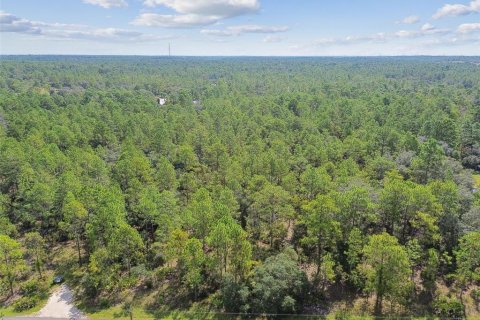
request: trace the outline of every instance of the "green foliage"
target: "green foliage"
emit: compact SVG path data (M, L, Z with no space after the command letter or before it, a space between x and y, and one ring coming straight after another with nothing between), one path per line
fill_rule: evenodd
M335 218L339 211L333 198L328 195L318 195L315 199L304 206L305 216L304 222L307 228L307 235L302 240L303 243L315 247L315 262L317 266L317 277L321 275L322 265L328 261L323 261L326 254L325 249L334 247L340 231L340 223ZM329 265L332 262L328 260ZM326 278L325 273L323 277Z
M214 210L213 203L212 199L208 190L204 188L200 188L193 196L187 210L189 215L189 222L193 229L195 235L204 242L210 231L212 226L212 222L214 218Z
M47 255L45 247L46 247L45 242L42 236L37 232L30 232L25 235L25 245L27 249L27 252L30 256L33 261L33 265L35 266L35 270L39 273L40 278L43 278L42 272L44 265L46 261Z
M340 227L343 232L343 236L346 237L353 228L365 228L368 224L377 222L378 218L375 203L372 201L370 192L366 187L360 186L353 186L345 190L343 190L334 194L336 204L339 210L338 215L339 215Z
M460 241L459 247L455 254L456 254L457 262L458 266L457 271L457 277L459 281L462 285L467 285L475 281L480 281L480 232L471 232L462 237Z
M38 298L34 296L26 296L21 298L16 301L15 302L13 306L14 310L15 311L19 312L28 310L33 308L37 305L38 301Z
M123 223L115 229L112 235L112 237L109 241L107 246L110 256L120 261L123 267L127 269L130 274L132 266L143 261L143 254L142 249L144 248L142 240L139 234L134 228L127 224Z
M110 256L108 250L104 248L100 248L91 254L87 272L82 279L82 286L84 289L86 298L94 299L103 292L111 292L115 290L119 280L119 265L114 263Z
M375 306L376 312L381 314L382 310L382 302L384 297L392 301L398 302L402 302L410 286L410 264L406 250L398 242L396 238L385 233L377 235L372 235L363 250L364 258L364 263L359 267L366 279L366 290L375 292L377 296Z
M286 249L283 253L267 258L264 264L256 268L252 280L252 285L250 295L250 308L256 312L273 314L278 313L293 313L301 311L300 307L303 300L307 284L306 274L297 267L297 257L294 251L290 249Z
M48 295L49 289L49 287L46 281L40 280L32 279L21 284L19 292L25 297L37 298L41 300L41 299L45 299Z
M450 297L444 296L438 296L433 303L434 313L441 319L464 318L465 313L465 309L462 303L458 299Z
M218 222L208 237L208 243L214 252L215 260L214 264L219 267L218 268L221 277L225 273L229 272L234 275L234 279L240 279L244 277L250 269L252 249L251 250L251 245L248 241L246 232L231 218L225 217Z
M169 235L169 241L165 244L165 249L167 260L171 262L175 260L180 259L183 253L187 241L189 237L188 233L178 228L171 231Z
M173 192L178 187L178 183L174 167L168 159L162 156L157 163L156 167L156 171L157 179L160 191L168 190Z
M438 240L438 226L437 219L440 214L442 208L440 204L429 186L420 185L410 181L405 181L396 170L388 173L384 181L384 186L380 196L380 207L382 212L381 219L383 224L387 231L395 235L399 238L401 243L405 244L414 234L418 239L421 245L430 246Z
M304 187L305 191L305 195L308 200L311 200L316 197L317 194L322 193L322 194L326 193L330 190L331 186L331 178L328 174L325 169L321 168L313 168L312 166L308 166L304 172L300 175L300 181Z
M64 221L60 226L68 232L70 236L74 238L76 243L77 250L78 256L78 261L81 265L82 260L81 253L81 243L83 235L85 231L85 227L88 220L88 213L81 202L80 203L70 191L65 197L62 209L63 213Z
M10 295L14 295L14 284L26 267L25 262L23 259L23 251L19 242L18 242L6 235L0 235L0 274L8 283L10 291Z
M101 186L97 186L85 191L88 198L87 203L87 210L93 213L89 215L89 219L85 228L86 229L85 233L90 249L100 248L107 245L117 227L124 222L126 213L125 203L123 195L120 190L114 187L105 188Z
M12 224L8 218L8 217L0 215L0 234L8 235L9 236L13 236L16 232L16 230L15 225Z
M206 258L204 253L202 249L202 245L201 241L195 238L191 238L186 241L185 246L182 253L181 260L182 266L184 269L184 273L183 278L186 285L190 287L193 291L196 297L199 288L203 281L203 276L202 271L203 271Z
M361 232L358 228L353 228L349 234L347 242L348 248L345 253L346 257L350 281L356 285L357 287L362 288L363 286L361 277L357 269L358 264L361 262L361 257L363 252L363 248L365 243L364 237Z
M470 295L472 298L477 304L478 305L480 305L480 289L473 289L470 294Z
M223 307L227 312L240 313L247 313L250 308L249 301L250 293L249 289L246 285L235 280L231 275L227 275L222 281L222 285L220 291L221 300Z
M332 303L332 292L342 292L349 300L364 299L363 291L393 302L392 314L401 309L394 305L408 301L415 307L436 296L436 286L455 278L457 286L448 290L463 290L478 281L477 242L480 196L471 174L480 169L480 82L475 57L343 58L231 58L227 59L136 57L6 57L0 60L0 238L10 260L0 259L2 293L13 293L21 280L43 275L58 266L71 268L72 280L84 294L87 306L105 301L124 303L123 296L157 292L164 308L200 302L222 301L225 309L237 312L294 312ZM57 251L65 248L72 260L57 265ZM283 248L292 246L299 259L277 255ZM420 295L409 283L420 275L423 291ZM407 304L401 311L410 316L418 310ZM169 103L159 107L156 97L165 97ZM319 294L303 299L309 289ZM307 271L310 280L305 280L301 269Z
M425 183L429 180L433 178L439 178L442 166L442 162L444 155L443 151L435 139L429 139L420 146L420 151L418 157L414 159L412 165L415 175L417 179L420 183Z
M439 271L440 263L440 258L438 253L434 248L429 249L427 254L424 268L421 273L422 283L426 290L432 295L435 290L436 283L437 275Z
M250 211L248 217L248 228L250 233L254 239L263 241L269 244L269 248L274 248L275 241L280 242L284 240L287 231L285 227L289 219L294 218L294 210L290 203L290 198L288 193L279 186L266 182L260 189L252 195L252 203L250 207Z

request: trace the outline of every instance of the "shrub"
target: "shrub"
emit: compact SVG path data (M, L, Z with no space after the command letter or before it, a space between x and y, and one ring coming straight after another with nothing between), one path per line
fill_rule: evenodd
M35 297L26 296L21 298L14 303L14 310L18 312L28 310L36 306L36 305L38 301L36 297Z
M3 279L0 279L0 294L1 292L0 297L1 297L5 294L9 293L9 289L7 281ZM1 320L1 316L0 318Z
M233 276L227 274L223 279L221 288L220 293L220 299L225 311L234 313L246 311L248 308L249 289L245 285L234 280Z
M352 316L351 312L350 312L346 310L339 310L334 313L334 319L337 320L349 320L354 318L356 317Z
M36 297L41 299L45 298L48 294L48 285L43 281L39 281L34 279L24 282L20 287L20 291L23 296L30 297Z
M433 305L434 309L434 313L442 319L460 318L464 317L464 306L457 298L453 298L444 296L440 296L434 301Z
M174 271L174 268L165 266L161 267L160 267L155 270L155 276L157 281L159 282L163 281L169 277Z
M287 249L283 253L267 258L264 264L256 268L252 279L251 300L252 309L258 312L269 313L292 313L300 311L304 299L303 294L306 292L307 280L306 274L297 266L297 254L291 249Z
M480 289L475 289L473 290L472 290L470 294L473 300L478 304L480 304Z

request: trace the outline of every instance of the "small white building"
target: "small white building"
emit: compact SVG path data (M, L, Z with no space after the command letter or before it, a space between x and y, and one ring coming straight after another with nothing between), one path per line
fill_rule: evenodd
M162 106L166 104L167 101L166 98L164 98L158 97L157 100L158 104Z

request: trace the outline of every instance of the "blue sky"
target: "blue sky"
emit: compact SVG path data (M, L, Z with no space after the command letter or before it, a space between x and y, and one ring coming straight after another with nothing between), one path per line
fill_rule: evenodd
M113 54L166 55L170 42L173 55L282 55L286 56L375 55L480 55L480 0L292 0L0 0L0 54Z

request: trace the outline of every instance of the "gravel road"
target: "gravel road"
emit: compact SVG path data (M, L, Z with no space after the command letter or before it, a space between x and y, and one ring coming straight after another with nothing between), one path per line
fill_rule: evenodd
M82 314L80 310L76 308L73 304L73 293L66 284L62 284L59 289L52 294L48 300L46 305L42 308L36 316L46 318L57 318L80 319L86 319L86 317Z
M73 301L73 294L66 284L62 284L49 298L46 304L39 312L35 314L30 316L20 317L6 317L5 320L43 320L43 319L47 320L67 319L71 320L75 319L87 319L87 317L81 313L79 309L74 306Z

